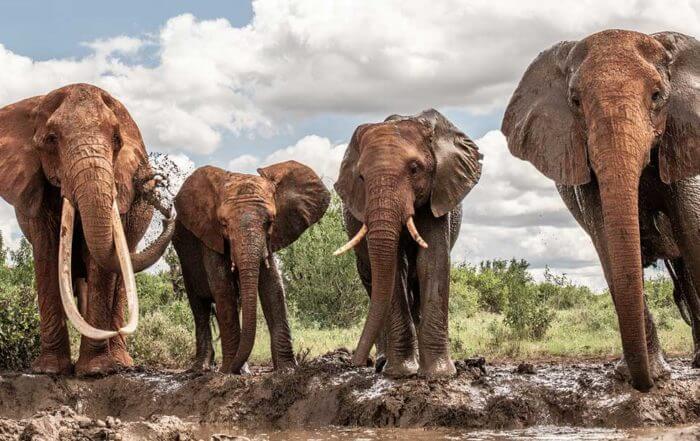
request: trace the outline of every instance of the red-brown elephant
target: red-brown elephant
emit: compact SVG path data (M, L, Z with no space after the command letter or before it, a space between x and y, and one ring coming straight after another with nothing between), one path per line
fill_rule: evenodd
M541 53L526 71L505 112L502 128L514 156L530 161L541 173L555 181L562 198L576 219L594 241L617 312L624 356L617 371L631 375L633 387L645 391L652 387L655 379L668 375L668 368L660 349L654 323L643 298L643 266L665 258L674 279L679 306L693 328L695 343L695 366L700 366L700 191L700 181L695 177L700 171L700 43L692 37L670 32L649 35L621 30L607 30L578 41L562 42Z
M352 361L357 366L365 365L372 346L377 343L377 368L392 376L403 376L418 373L427 376L443 376L455 374L455 367L450 356L448 329L448 310L450 267L450 252L460 232L462 208L461 201L479 180L481 172L481 156L475 143L436 110L431 109L411 117L394 115L379 123L362 125L356 129L347 148L335 187L343 202L347 232L353 238L335 254L355 248L358 273L371 299L368 315Z
M80 354L75 367L76 374L103 374L133 364L125 346L125 336L134 332L138 317L138 304L133 273L144 269L154 263L164 251L174 231L174 222L168 218L164 223L163 233L146 249L139 253L133 251L146 231L152 217L150 169L143 141L138 128L123 105L103 90L87 84L74 84L52 91L46 95L29 98L0 109L0 196L14 206L20 228L32 245L39 303L41 348L39 357L33 364L33 371L41 373L66 374L72 372L66 315L82 334ZM81 314L76 307L73 297L74 286L79 295ZM129 321L125 323L124 305L129 308Z
M235 173L211 166L200 167L185 181L175 200L178 219L173 242L181 262L186 290L195 321L196 343L195 370L209 369L214 355L210 327L212 303L216 303L216 318L220 328L223 359L221 372L241 373L254 345L256 329L256 312L258 295L270 331L272 360L275 370L296 367L287 317L284 288L272 254L291 244L307 229L322 217L330 203L330 194L314 171L295 161L288 161L258 169L259 175ZM243 320L239 325L239 308Z

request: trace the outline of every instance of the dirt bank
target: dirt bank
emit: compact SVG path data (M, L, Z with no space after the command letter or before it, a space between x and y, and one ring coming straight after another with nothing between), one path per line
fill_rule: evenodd
M34 430L62 433L95 432L97 439L124 439L139 431L154 439L170 439L171 433L195 433L203 427L234 426L243 429L289 429L327 426L404 427L441 427L476 430L495 429L517 429L544 425L607 428L624 428L650 426L675 426L700 422L700 370L692 370L688 359L670 360L674 376L647 394L638 393L612 376L612 364L601 362L550 362L518 367L510 364L486 365L484 370L458 362L459 372L455 378L429 381L417 378L390 380L370 370L350 367L348 352L337 351L304 364L292 373L272 374L266 369L254 369L254 375L243 377L211 373L199 374L157 371L139 368L105 378L83 379L5 373L0 375L0 435L16 437Z

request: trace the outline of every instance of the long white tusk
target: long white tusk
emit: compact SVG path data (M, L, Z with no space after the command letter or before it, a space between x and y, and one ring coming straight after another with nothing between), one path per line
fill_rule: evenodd
M355 236L351 239L344 245L336 250L333 254L335 257L342 254L357 246L367 233L368 229L364 223L361 228Z
M117 331L106 331L95 328L86 322L78 311L74 301L74 296L72 288L71 258L75 212L74 208L70 202L64 198L63 203L62 216L60 232L58 268L60 294L64 310L68 319L82 335L95 340L103 340L111 338L118 335Z
M112 220L114 240L117 256L120 264L121 274L125 285L128 313L129 316L127 324L118 331L120 335L130 335L134 333L138 324L139 307L134 274L131 261L130 254L121 221L116 198L113 204L113 213Z
M408 230L413 239L423 248L428 248L428 245L420 235L418 232L414 223L413 217L409 217L409 218L406 224Z

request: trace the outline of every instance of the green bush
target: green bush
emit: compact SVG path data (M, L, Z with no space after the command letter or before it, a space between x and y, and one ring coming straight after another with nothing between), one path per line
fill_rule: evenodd
M589 301L594 294L590 289L584 286L576 285L565 275L557 275L551 272L550 267L546 267L544 273L545 281L538 284L540 290L544 292L544 297L548 299L550 307L557 310L564 310L576 308L583 306Z
M554 314L549 307L546 296L546 291L540 290L538 286L532 283L526 283L517 290L514 289L509 291L508 300L504 312L504 321L511 331L513 336L517 338L539 340L544 337L551 324Z
M452 267L450 275L450 287L449 310L450 315L457 314L466 318L471 317L479 311L479 301L480 293L470 282L474 277L473 268L463 264Z
M660 309L664 308L673 309L677 309L673 296L674 286L672 280L664 275L659 274L655 277L644 280L644 290L647 303L650 308L655 309Z
M38 354L40 349L39 320L36 304L34 291L25 287L16 287L3 284L0 289L0 369L17 370L27 368Z
M301 236L295 243L278 253L282 273L286 288L287 298L291 312L302 325L321 328L348 327L364 319L367 310L368 296L360 281L356 270L354 253L350 252L338 257L332 256L333 251L348 241L343 224L342 208L339 198L334 194L329 207L324 217Z

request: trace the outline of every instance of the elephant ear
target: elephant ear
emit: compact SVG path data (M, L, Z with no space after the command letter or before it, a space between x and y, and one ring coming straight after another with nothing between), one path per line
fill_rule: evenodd
M271 230L270 245L273 252L277 251L293 243L305 230L318 221L324 214L330 202L330 194L318 175L310 168L294 160L276 164L257 170L260 175L272 182L275 189L274 196L276 208L276 216Z
M334 188L340 197L346 209L359 221L364 222L365 192L364 186L359 174L357 167L360 155L360 143L362 136L366 130L372 124L363 124L356 128L353 134L346 150L340 167L338 179L334 185Z
M224 240L217 214L219 202L218 193L225 183L228 172L222 169L211 166L206 166L197 169L186 179L176 197L174 203L179 221L209 248L221 254L224 254Z
M501 129L506 137L510 151L516 157L529 161L543 174L558 183L568 185L580 185L590 181L590 173L583 132L568 104L568 88L565 69L565 62L576 42L567 41L559 43L538 55L525 72L506 109Z
M113 112L119 123L119 130L122 142L122 146L118 153L114 167L115 183L117 191L117 200L120 212L124 215L129 209L135 196L134 177L139 169L143 171L150 168L147 157L145 146L139 128L123 104L103 91L102 97L105 103Z
M434 179L431 194L431 210L435 217L443 216L459 204L479 180L482 168L481 160L483 156L479 153L477 145L440 113L432 108L418 115L417 119L430 129L430 146L436 162Z
M33 139L36 125L36 116L35 109L44 97L34 97L7 106L0 109L0 196L13 206L19 212L30 217L36 217L39 213L43 198L44 186L46 182L41 166L41 161Z
M678 33L670 32L665 32L652 35L668 50L671 61L669 65L670 87L670 95L668 99L668 112L665 132L660 142L659 155L660 176L664 183L669 183L696 175L700 173L700 42L692 37Z

